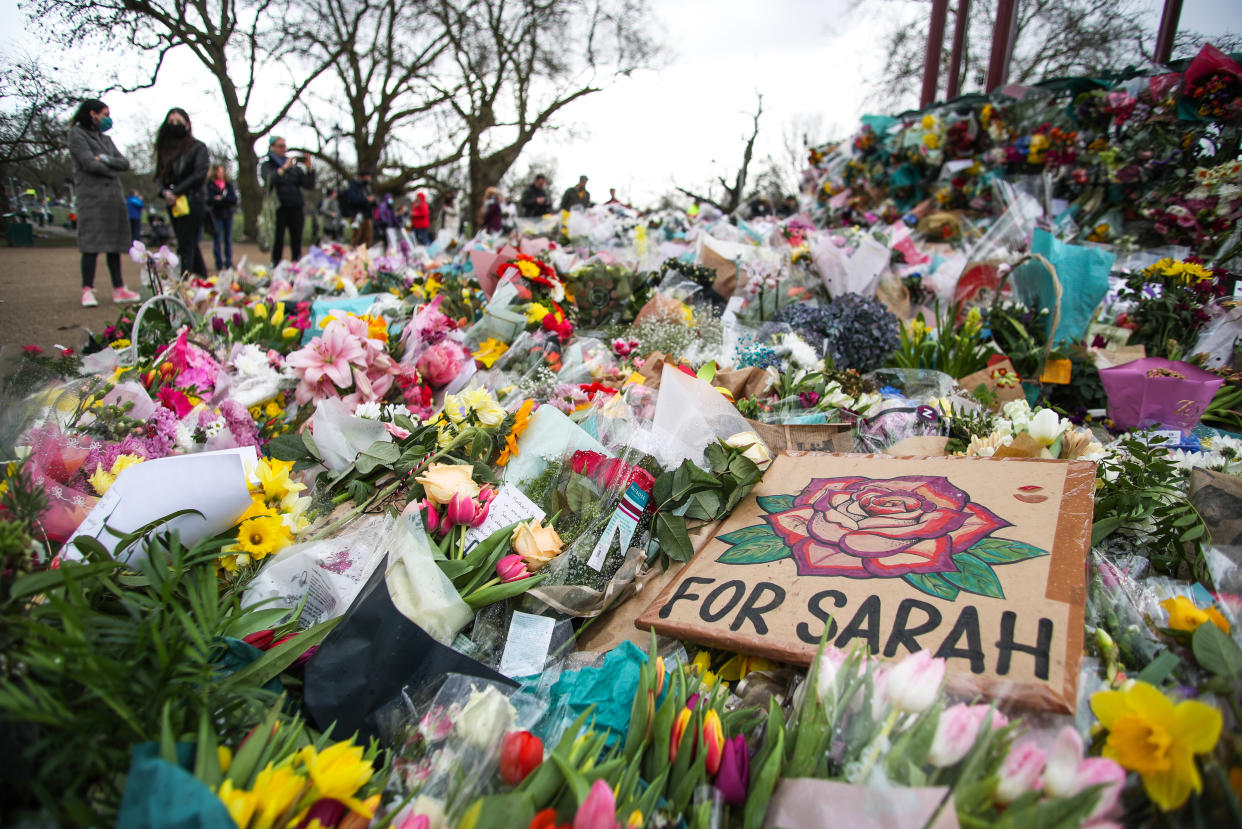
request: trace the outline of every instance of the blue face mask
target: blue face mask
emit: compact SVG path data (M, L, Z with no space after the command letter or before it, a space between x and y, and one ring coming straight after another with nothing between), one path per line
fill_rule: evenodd
M103 116L98 124L98 128L101 133L106 132L112 127L113 123L112 119L107 116Z

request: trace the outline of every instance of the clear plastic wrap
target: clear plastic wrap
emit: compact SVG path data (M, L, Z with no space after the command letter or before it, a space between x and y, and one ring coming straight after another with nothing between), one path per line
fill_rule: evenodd
M659 441L662 454L658 459L663 466L673 468L688 458L701 468L706 466L704 455L706 448L718 439L725 440L742 433L753 432L737 409L710 384L666 364L662 369L660 390L652 429ZM762 445L762 440L755 434L755 439Z

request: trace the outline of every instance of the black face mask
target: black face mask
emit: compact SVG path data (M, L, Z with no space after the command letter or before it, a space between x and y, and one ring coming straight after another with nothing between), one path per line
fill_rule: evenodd
M171 138L178 139L184 138L188 133L188 128L186 125L177 123L169 123L165 125L165 135Z

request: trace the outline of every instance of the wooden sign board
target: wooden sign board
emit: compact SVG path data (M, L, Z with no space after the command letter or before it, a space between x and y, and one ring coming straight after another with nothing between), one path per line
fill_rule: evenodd
M1085 565L1092 520L1095 465L1085 461L788 453L778 457L761 482L704 547L635 622L641 628L716 647L808 666L827 624L829 642L842 649L861 641L874 653L892 659L925 648L948 661L950 689L1066 713L1074 710L1084 631Z

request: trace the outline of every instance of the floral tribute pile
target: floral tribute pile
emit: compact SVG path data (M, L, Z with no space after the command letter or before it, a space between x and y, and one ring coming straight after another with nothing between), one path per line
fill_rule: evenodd
M5 347L0 380L0 733L7 755L0 810L7 825L289 827L784 827L842 825L1085 826L1242 823L1242 554L1242 374L1238 271L1242 67L1208 48L1184 70L1116 83L1052 87L895 118L869 117L854 139L813 149L795 216L728 217L597 207L478 236L375 252L329 244L274 270L246 266L205 279L181 275L175 255L134 247L160 297L93 336L79 353ZM945 689L945 662L924 650L892 657L822 644L810 670L637 633L630 623L654 595L644 585L683 565L758 483L780 450L805 449L1095 461L1097 472L1080 700L1072 716L1026 710L1014 700L957 697ZM874 483L849 497L870 516L918 507ZM744 541L766 556L789 540L762 526Z

